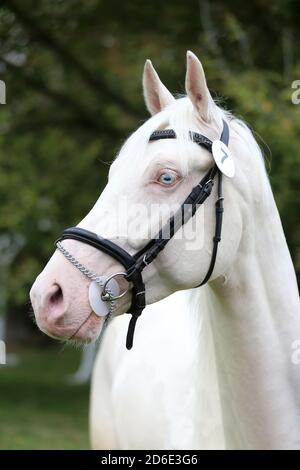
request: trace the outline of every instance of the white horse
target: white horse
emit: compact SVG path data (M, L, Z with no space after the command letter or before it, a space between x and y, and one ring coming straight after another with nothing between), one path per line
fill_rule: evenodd
M212 100L201 64L190 51L187 55L186 98L175 100L159 79L150 62L146 63L144 75L144 93L147 106L153 116L130 137L111 167L108 184L95 205L79 226L112 239L130 253L134 253L144 245L149 229L153 228L154 220L142 218L143 236L137 238L130 232L124 237L125 230L132 222L128 213L107 212L107 205L117 206L122 194L130 206L142 202L147 207L154 203L170 205L183 200L212 165L212 155L189 140L188 130L200 132L213 141L220 138L224 119L230 128L229 146L236 169L236 175L231 179L224 177L225 210L221 243L212 276L206 286L190 290L204 279L211 259L212 241L215 228L214 204L217 198L216 187L205 203L203 211L198 211L185 225L190 229L194 223L204 229L204 241L198 230L198 249L190 249L185 230L179 229L179 236L171 240L153 263L143 271L148 304L166 299L155 306L150 306L139 321L133 350L128 352L124 349L126 316L115 319L109 327L95 370L92 398L92 438L94 448L210 448L217 447L229 449L300 449L300 367L292 361L293 346L300 337L300 320L299 297L294 270L260 151L249 129L241 122L219 108ZM38 325L46 333L57 338L90 341L97 338L105 321L91 310L88 293L90 281L70 263L60 251L56 251L32 288L31 298ZM63 240L63 247L92 271L107 277L123 268L111 257L75 240ZM174 128L178 139L167 139L149 143L149 137L154 130ZM115 316L128 311L132 293L131 289L116 302ZM117 280L121 290L128 286L122 278ZM167 297L183 288L187 291ZM160 316L162 308L169 310Z

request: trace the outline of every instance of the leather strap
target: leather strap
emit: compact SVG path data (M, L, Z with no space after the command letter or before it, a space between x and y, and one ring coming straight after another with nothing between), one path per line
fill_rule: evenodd
M64 230L62 236L58 241L61 241L65 239L73 239L84 243L94 247L99 250L114 258L120 263L128 270L135 262L135 260L129 253L113 242L85 229L77 227L72 227Z
M214 238L213 239L213 248L211 260L209 268L206 275L201 284L195 287L201 286L207 283L210 278L212 274L214 269L217 256L218 247L221 240L222 225L224 208L224 201L222 184L223 182L223 176L220 170L218 168L218 198L215 205L216 221ZM226 122L223 119L223 128L220 140L228 146L229 140L229 128Z
M211 276L213 272L215 265L217 254L218 249L218 245L221 240L222 221L224 209L223 206L223 201L224 199L222 195L222 173L218 169L218 198L215 207L216 217L215 234L213 240L213 248L210 265L206 275L201 283L197 287L201 286L207 283Z
M172 129L164 129L162 130L158 130L153 132L150 137L148 141L154 141L164 139L176 139L177 137L175 131ZM212 141L205 136L201 134L191 131L189 131L189 136L192 141L202 146L211 152L212 145Z

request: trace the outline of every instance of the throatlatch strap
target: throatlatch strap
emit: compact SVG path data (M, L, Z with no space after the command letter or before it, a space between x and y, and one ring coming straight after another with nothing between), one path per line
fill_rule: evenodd
M215 207L216 217L215 234L213 240L213 248L211 260L209 268L205 277L201 283L197 287L201 286L207 283L211 276L213 272L216 260L219 243L221 240L222 223L223 219L224 206L223 201L224 201L222 183L222 173L218 168L218 198ZM227 123L223 119L223 128L220 140L225 144L228 145L229 141L229 128Z
M199 287L207 283L211 276L213 272L216 260L217 255L218 245L221 240L222 221L224 209L223 204L224 199L222 195L222 173L218 169L218 198L215 205L216 217L215 234L213 240L213 248L211 260L208 271L205 277L201 283L195 287Z

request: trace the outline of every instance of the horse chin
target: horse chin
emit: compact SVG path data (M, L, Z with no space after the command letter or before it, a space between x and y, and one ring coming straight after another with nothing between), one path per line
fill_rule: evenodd
M85 320L78 326L78 324L73 326L69 325L67 329L62 328L51 328L51 329L47 326L39 324L39 328L48 336L56 340L72 344L88 344L92 342L96 341L100 334L104 325L105 317L100 317L96 315L92 310Z
M100 317L96 315L92 310L89 316L87 319L68 340L68 342L74 342L82 344L88 344L97 340L102 330L105 321L105 317Z

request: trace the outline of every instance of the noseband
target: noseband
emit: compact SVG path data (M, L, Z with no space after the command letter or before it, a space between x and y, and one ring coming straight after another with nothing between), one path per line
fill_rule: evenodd
M136 254L132 255L113 242L85 229L75 227L66 229L56 242L56 246L69 261L90 279L99 283L103 289L101 298L105 301L114 302L127 292L117 296L113 296L108 286L109 282L113 277L122 276L132 285L132 301L129 311L132 315L129 323L126 342L127 349L132 349L133 339L136 321L146 306L145 286L142 275L143 270L152 263L174 235L195 213L198 208L204 203L211 193L215 177L218 177L217 199L215 212L216 220L212 254L208 270L202 282L197 287L202 286L210 279L215 265L218 247L221 237L223 209L222 174L215 163L200 181L192 190L179 209L168 221L168 231L164 227L140 250ZM80 263L59 243L66 239L73 239L89 245L107 254L123 265L126 271L112 275L103 282L101 278L87 269ZM189 136L192 141L203 147L212 153L212 141L206 137L195 132L189 131ZM171 129L154 131L149 139L150 142L162 139L176 139L176 132ZM220 140L227 145L229 141L229 129L227 123L223 120L223 128ZM168 237L163 236L168 233Z

